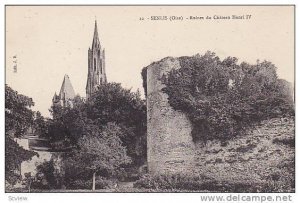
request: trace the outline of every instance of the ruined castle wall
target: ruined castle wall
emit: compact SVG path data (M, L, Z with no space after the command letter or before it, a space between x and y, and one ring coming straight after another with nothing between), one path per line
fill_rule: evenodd
M194 145L191 134L192 126L188 119L182 112L176 111L168 104L168 95L162 92L163 85L160 80L163 75L168 73L172 68L177 69L181 67L178 59L168 57L158 62L152 64L147 67L147 143L148 169L151 174L174 173L186 173L194 168Z
M206 142L201 142L193 143L191 134L192 126L186 115L181 112L176 111L171 107L168 101L168 95L162 91L163 85L160 80L164 74L166 75L172 68L176 69L180 68L180 64L178 60L170 57L154 63L146 67L147 75L147 147L148 168L151 175L170 173L191 174L201 174L209 179L218 181L222 183L257 185L265 183L264 181L281 174L280 181L284 182L287 186L285 191L290 191L289 187L293 185L295 179L294 162L295 148L293 143L295 138L295 122L293 118L275 118L266 120L247 130L241 135L229 140L225 143L218 140L210 140Z

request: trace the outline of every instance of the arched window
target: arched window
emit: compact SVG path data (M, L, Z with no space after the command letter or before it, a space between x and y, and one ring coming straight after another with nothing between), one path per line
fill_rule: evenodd
M100 72L102 75L102 60L100 63Z

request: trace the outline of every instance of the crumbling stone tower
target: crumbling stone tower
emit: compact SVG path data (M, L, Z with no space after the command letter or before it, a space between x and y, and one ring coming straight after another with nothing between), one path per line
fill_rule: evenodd
M97 23L97 21L95 21L94 35L93 38L92 46L88 51L88 75L86 89L86 99L88 100L95 91L99 86L100 85L104 84L107 82L105 68L105 51L101 46L98 34Z
M148 169L150 174L179 173L187 173L193 170L195 164L194 160L195 148L192 138L191 132L192 130L192 126L186 115L181 112L173 110L168 101L168 95L161 90L164 86L161 82L162 75L167 73L172 69L180 69L180 61L176 58L167 57L161 60L161 61L153 63L146 68L147 72L147 155Z

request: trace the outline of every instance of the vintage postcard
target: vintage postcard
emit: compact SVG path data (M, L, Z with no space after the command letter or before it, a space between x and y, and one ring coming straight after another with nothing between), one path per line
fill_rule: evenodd
M261 193L295 193L295 105L294 101L295 55L295 6L291 5L210 5L118 5L75 5L71 6L29 5L6 5L5 13L5 193L12 193L158 193ZM277 194L274 201L289 201L290 194Z

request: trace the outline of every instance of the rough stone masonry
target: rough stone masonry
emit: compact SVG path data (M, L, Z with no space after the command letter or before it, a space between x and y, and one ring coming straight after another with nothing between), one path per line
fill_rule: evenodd
M175 58L167 57L158 62L154 62L146 68L147 72L147 146L148 144L147 151L148 169L150 174L181 173L186 173L193 170L195 163L194 159L195 151L195 146L192 140L191 132L192 128L191 124L187 117L182 112L176 111L168 104L168 95L161 90L164 86L161 82L162 75L167 73L172 69L176 69L180 68L179 60Z
M277 140L288 140L292 143L295 137L295 124L293 118L277 118L266 120L249 129L239 136L227 142L225 147L220 140L212 140L205 143L199 142L194 143L191 136L192 126L186 115L173 109L168 102L168 95L161 90L164 86L161 82L161 78L173 69L180 69L180 63L178 58L167 57L144 68L147 74L146 94L147 96L147 146L148 170L151 175L164 174L192 174L196 173L203 174L207 177L221 182L251 184L259 184L276 174L280 173L282 181L287 185L294 185L294 161L295 147L280 142ZM288 188L283 191L291 191Z

